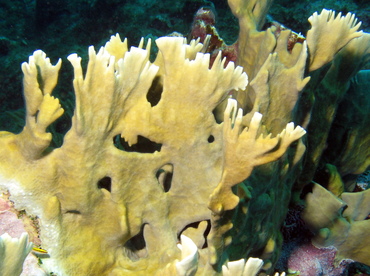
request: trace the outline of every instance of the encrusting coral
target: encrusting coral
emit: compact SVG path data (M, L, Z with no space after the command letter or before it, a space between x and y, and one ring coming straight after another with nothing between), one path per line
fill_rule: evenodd
M210 41L190 40L189 45L183 37L161 37L155 41L159 51L153 64L149 61L151 42L128 49L126 40L122 42L118 35L112 36L109 42L96 53L93 47L89 47L89 60L85 74L76 53L67 57L74 69L74 85L76 104L71 126L60 148L49 148L53 136L46 129L64 113L59 101L51 95L57 81L61 60L53 65L43 52L38 50L22 65L26 106L26 125L21 133L0 132L0 188L9 191L17 209L39 217L41 246L48 251L49 258L42 259L44 269L60 275L254 275L261 269L266 273L272 273L280 252L282 241L280 229L285 217L293 190L295 198L312 181L324 150L322 142L326 140L339 103L347 89L349 80L359 70L359 66L344 66L343 61L350 56L362 61L370 49L358 46L369 37L357 31L359 27L353 15L342 16L326 10L311 17L312 28L302 43L289 43L290 30L283 30L277 36L275 25L263 30L265 18L272 1L229 0L230 7L240 24L236 64L229 62L218 53L213 60L207 51ZM306 147L300 139L306 132L299 124L308 128L307 141L308 154L301 160ZM327 28L338 30L330 35L330 47L324 45ZM327 221L320 221L313 231L327 227ZM322 106L325 92L331 101L329 106ZM338 234L334 223L331 231L333 238ZM306 212L313 206L308 196ZM340 248L341 258L349 250ZM345 151L348 160L351 150L349 146ZM363 256L354 256L361 262ZM354 171L360 173L364 166ZM366 133L360 140L366 140Z

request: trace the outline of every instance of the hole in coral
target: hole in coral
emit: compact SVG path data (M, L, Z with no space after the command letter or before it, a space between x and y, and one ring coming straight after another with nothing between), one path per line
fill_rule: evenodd
M118 149L129 152L149 153L153 153L157 151L159 152L161 150L162 144L157 144L159 143L154 142L147 138L139 135L138 138L138 142L135 144L131 146L122 138L121 139L120 135L116 135L113 139L114 146Z
M99 189L105 189L110 192L111 192L111 184L112 182L110 177L106 176L99 180L97 185Z
M216 123L221 124L223 122L224 118L224 112L226 108L228 101L228 99L231 97L229 96L228 96L222 100L221 101L213 110L212 112L214 116Z
M173 172L173 165L171 164L166 164L157 170L156 177L158 181L161 185L164 191L164 192L168 192L170 190L172 182Z
M162 79L158 76L156 76L153 80L152 84L148 92L146 97L148 101L151 105L152 107L157 105L159 102L160 101L163 90Z
M68 210L67 212L66 210L66 215L67 213L72 214L81 214L81 212L77 210Z
M214 117L217 124L221 124L223 121L223 116L221 116L221 113L220 108L218 105L212 112Z
M183 234L188 237L192 239L197 245L199 249L200 248L207 248L208 246L207 241L207 237L209 234L211 229L211 225L210 220L206 220L204 221L199 221L191 223L185 226L183 230L178 234L178 240L180 240L180 236ZM201 242L201 244L197 244L197 243ZM203 235L199 237L198 235Z
M313 191L313 189L314 183L312 182L304 186L300 195L300 199L304 199L307 195L308 193L312 193Z
M121 138L121 135L117 135L113 137L113 143L114 147L115 147L120 150L125 151L125 150L122 144L121 140L125 141Z
M208 142L211 143L213 143L215 140L214 136L212 135L211 134L208 138Z
M124 248L127 250L128 256L132 261L134 261L147 256L146 244L144 236L144 228L146 224L143 224L140 230L140 232L131 238L124 244Z

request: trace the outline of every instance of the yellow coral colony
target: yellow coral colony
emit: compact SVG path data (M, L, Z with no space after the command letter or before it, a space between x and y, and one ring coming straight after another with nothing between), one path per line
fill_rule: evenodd
M160 52L154 64L149 62L149 50L133 47L129 50L117 35L97 52L89 47L89 63L84 77L80 63L81 59L75 54L68 57L74 68L74 86L76 97L76 105L71 128L65 136L63 145L56 149L47 149L52 138L45 129L64 113L58 100L50 95L56 83L61 61L53 66L43 52L37 50L22 67L24 74L24 91L26 102L26 125L20 134L0 132L0 186L9 190L16 207L39 217L42 245L50 254L50 258L42 260L46 269L59 275L177 275L189 275L195 272L208 275L220 274L212 265L217 261L224 231L212 226L212 234L208 239L208 248L201 249L205 242L203 234L213 212L216 216L211 220L217 223L223 211L234 208L238 201L231 188L249 175L253 167L279 158L290 144L304 135L304 130L289 124L283 132L274 138L259 136L261 114L255 113L248 129L242 123L242 110L236 111L235 100L231 99L225 112L225 123L217 124L212 112L217 105L226 98L229 90L245 89L248 82L242 68L230 63L224 68L224 62L219 56L209 70L209 55L201 53L202 45L193 41L189 46L182 38L164 37L156 41ZM130 152L122 150L114 143L120 136L130 145L140 144L139 137L144 137L156 145L155 150L144 152ZM156 79L162 86L156 92L159 100L150 102L147 98ZM197 228L185 228L194 222L201 222ZM184 235L179 249L177 245L180 233ZM212 194L210 204L208 198Z

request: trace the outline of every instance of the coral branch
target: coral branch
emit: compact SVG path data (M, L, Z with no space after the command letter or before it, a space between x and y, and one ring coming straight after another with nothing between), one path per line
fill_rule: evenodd
M61 59L55 66L51 65L49 58L46 58L46 54L38 49L29 59L29 63L22 63L22 70L24 74L24 90L26 105L26 125L23 131L18 135L16 139L23 155L28 158L33 159L38 159L49 145L52 139L52 135L46 132L47 127L62 115L64 111L61 107L59 100L51 96L52 91L56 85L59 71L61 64Z
M242 128L242 111L240 108L235 116L236 101L230 99L224 114L224 161L222 178L219 184L210 197L210 201L209 208L214 212L218 213L235 208L239 201L237 196L233 194L230 188L248 178L254 167L274 161L281 157L285 152L291 143L299 139L305 134L305 130L299 126L295 127L293 123L289 123L283 131L277 136L272 138L271 134L265 137L262 134L258 136L258 132L261 124L262 116L260 113L254 113L249 127Z
M309 70L313 71L321 67L331 61L336 53L351 40L362 35L362 32L357 31L361 25L361 22L357 23L357 20L353 14L349 13L343 17L340 12L336 17L334 11L323 9L320 15L316 12L308 19L312 26L312 27L307 34L307 43L311 54Z

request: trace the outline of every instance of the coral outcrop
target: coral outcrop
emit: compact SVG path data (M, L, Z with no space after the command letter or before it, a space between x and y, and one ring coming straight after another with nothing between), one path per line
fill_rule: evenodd
M226 109L224 123L218 125L212 112L221 101L226 98L229 90L245 88L248 76L230 62L224 69L224 60L217 59L209 70L209 54L198 53L204 46L194 41L189 45L181 38L164 37L156 40L160 53L154 65L148 61L149 50L133 47L129 50L117 35L97 52L91 47L89 51L89 63L85 77L77 54L68 56L75 70L76 107L70 131L65 136L63 145L55 150L48 147L52 137L45 129L64 112L58 100L51 95L61 64L52 65L43 52L37 50L23 66L27 117L26 126L20 134L1 133L1 183L9 189L17 209L24 209L39 217L42 245L51 257L42 261L49 270L61 275L134 275L151 273L173 275L174 271L184 275L193 271L216 274L222 247L225 231L232 226L224 222L225 213L237 206L239 199L230 189L249 176L254 167L277 159L282 156L291 143L300 138L306 131L289 123L281 134L275 137L260 135L259 131L262 115L256 112L247 128L242 123L242 109L237 110L235 100L230 99ZM190 263L177 247L178 237L182 234L187 235L189 225L202 222L211 226L207 249L203 249L205 227L200 227L191 234L202 252L198 266L195 252ZM148 101L149 93L156 93L158 100ZM129 150L135 144L136 150ZM188 247L183 244L182 251Z

